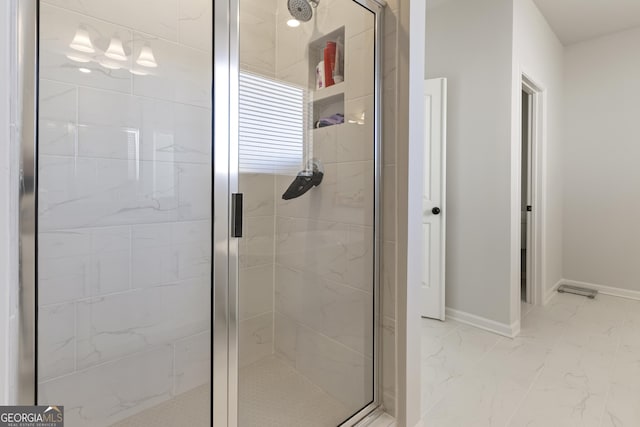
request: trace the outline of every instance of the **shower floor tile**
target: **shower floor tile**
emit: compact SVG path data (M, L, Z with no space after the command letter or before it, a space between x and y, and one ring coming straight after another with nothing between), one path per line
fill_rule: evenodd
M175 427L179 426L200 427L210 427L210 386L207 384L180 395L159 405L148 409L126 419L112 425L112 427Z
M270 356L241 369L239 375L239 427L333 427L338 425L351 415L349 409L337 400L333 398L289 365L276 356ZM205 427L210 426L210 394L209 385L197 388L112 425L112 427L174 427L178 426Z
M337 426L347 418L350 414L349 410L337 400L330 396L290 366L275 356L271 356L240 369L239 377L239 427L330 427Z

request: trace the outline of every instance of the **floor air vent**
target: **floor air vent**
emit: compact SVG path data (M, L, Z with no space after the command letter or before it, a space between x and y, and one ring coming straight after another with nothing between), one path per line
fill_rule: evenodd
M589 298L594 299L598 292L597 290L581 287L569 285L561 285L558 289L558 293L569 293L584 296Z

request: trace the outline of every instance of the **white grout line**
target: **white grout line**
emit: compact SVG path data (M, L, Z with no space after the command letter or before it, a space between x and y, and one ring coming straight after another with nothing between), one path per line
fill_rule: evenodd
M272 214L273 216L272 229L273 233L272 256L272 354L277 354L276 337L276 287L277 249L278 234L277 231L277 222L278 214L277 210L278 206L277 200L278 202L277 176L273 175L272 179L273 197L274 202Z
M527 303L522 304L529 308L528 309L525 313L522 313L522 309L521 312L521 322L530 314L534 311L535 305Z
M175 341L170 344L172 352L171 359L171 386L170 384L171 389L170 396L175 397L177 393L176 374L176 353L177 347Z
M609 375L609 380L607 384L607 389L605 397L605 400L600 418L600 422L599 425L602 426L604 422L609 402L611 395L612 381L612 377L615 371L619 357L622 344L622 336L619 336L616 348L613 359L611 365ZM623 324L626 324L630 319L627 318Z
M512 421L516 415L524 405L526 401L542 373L546 368L546 361L550 353L545 357L545 361L534 378L531 382L527 391L521 400L515 408L508 420L504 427L510 426Z

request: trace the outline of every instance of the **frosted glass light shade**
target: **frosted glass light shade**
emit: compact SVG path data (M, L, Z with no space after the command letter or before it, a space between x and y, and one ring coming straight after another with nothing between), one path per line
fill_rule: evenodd
M112 59L123 61L127 59L126 55L123 48L122 42L118 37L113 37L110 42L109 46L106 52L105 51L105 56Z
M77 29L72 41L69 46L73 49L81 52L90 53L94 53L95 51L88 32L82 25Z
M136 61L136 63L142 66L153 68L157 67L158 65L156 61L152 50L149 45L143 46L139 55Z
M105 68L113 70L116 70L121 68L120 64L117 63L113 61L111 61L107 59L104 59L99 61L99 64Z
M88 57L80 54L78 54L71 53L66 55L67 58L75 62L83 63L87 63L91 61L91 58Z

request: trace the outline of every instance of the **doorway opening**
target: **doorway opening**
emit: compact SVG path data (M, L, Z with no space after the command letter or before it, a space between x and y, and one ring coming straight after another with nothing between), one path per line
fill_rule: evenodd
M521 146L521 201L520 205L521 209L520 258L520 291L521 301L527 303L531 303L530 289L531 291L531 284L529 278L529 274L531 270L530 259L531 252L529 248L529 244L531 240L529 233L530 227L529 213L533 211L530 198L531 192L531 148L532 144L531 137L531 131L532 113L531 108L532 98L523 85L522 96Z
M541 276L541 238L542 232L541 215L542 207L541 180L542 124L543 91L523 74L521 92L521 139L520 162L520 218L519 279L520 301L522 305L521 315L524 316L533 305L543 304L542 287L539 283Z

